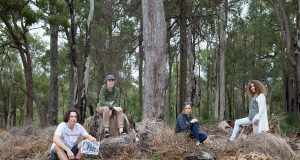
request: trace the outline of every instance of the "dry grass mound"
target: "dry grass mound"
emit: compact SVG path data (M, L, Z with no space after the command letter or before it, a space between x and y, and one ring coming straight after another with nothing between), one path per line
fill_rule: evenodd
M239 144L240 148L244 148L251 151L254 151L271 155L275 158L284 159L298 159L300 158L296 154L286 142L283 138L280 137L270 133L263 133L259 134L251 134L247 139L243 140L241 140Z
M52 127L47 128L45 129L41 129L34 127L29 126L31 127L25 128L27 127L21 127L19 131L17 127L9 131L0 130L0 137L1 141L0 146L0 159L12 160L21 159L30 159L43 160L47 159L47 153L51 143L51 140L49 140L49 137L54 134L47 135L51 132L54 132ZM34 131L30 131L30 129L35 129ZM29 135L25 136L27 132Z
M139 132L137 133L139 140L137 143L130 143L124 147L116 148L114 149L115 145L107 145L104 141L105 147L100 149L102 149L101 156L98 158L105 159L142 159L140 158L149 159L169 159L171 160L182 159L188 154L193 153L197 153L203 151L213 154L209 150L209 148L206 148L205 145L200 146L196 146L194 141L190 140L187 135L183 134L175 134L173 129L172 129L163 124L165 123L149 120L137 124L137 128Z
M242 137L234 142L230 143L223 144L223 146L221 152L222 154L218 156L220 157L224 157L227 155L238 157L242 157L242 155L246 155L252 153L260 154L263 155L269 159L299 159L299 155L296 154L286 142L283 138L280 137L270 133L261 133L259 134L252 134L247 137Z
M203 144L199 146L196 146L194 141L188 138L188 136L184 134L175 134L173 129L160 122L149 120L137 124L137 128L138 132L119 137L113 137L101 140L100 151L100 155L95 157L86 157L86 159L162 159L171 160L184 159L188 155L201 153L203 151L212 155L215 159L230 160L236 159L241 160L255 159L260 160L287 159L299 159L299 153L295 153L286 142L283 138L269 133L253 134L238 139L232 143L227 143L228 135L220 132L217 130L207 128L206 130L209 131L210 144ZM49 128L43 129L33 128L37 129L29 135L24 135L30 129L22 128L19 130L8 131L0 130L0 159L9 159L7 160L24 159L43 160L48 159L47 154L51 144L51 141L55 128L54 126Z

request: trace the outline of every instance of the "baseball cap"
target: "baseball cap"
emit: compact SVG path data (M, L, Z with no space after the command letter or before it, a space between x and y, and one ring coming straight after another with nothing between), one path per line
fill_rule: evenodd
M112 75L107 75L105 79L106 80L115 80L115 77Z

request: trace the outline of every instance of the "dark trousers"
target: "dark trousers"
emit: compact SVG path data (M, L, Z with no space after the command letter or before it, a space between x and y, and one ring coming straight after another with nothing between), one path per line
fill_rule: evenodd
M201 143L207 139L207 135L204 133L198 132L199 126L199 124L197 123L192 123L191 128L191 132L190 137L201 142Z
M59 160L58 155L57 157L56 151L55 153L52 149L49 154L50 158L50 160ZM73 146L71 150L73 153L76 158L76 156L79 150L77 145L76 145L74 146ZM65 152L67 155L66 151Z

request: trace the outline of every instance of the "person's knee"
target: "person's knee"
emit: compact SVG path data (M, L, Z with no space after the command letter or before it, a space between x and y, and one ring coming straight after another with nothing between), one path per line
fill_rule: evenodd
M58 159L63 160L67 159L67 155L65 151L60 147L56 145L53 150L56 154L57 158Z
M199 128L199 124L196 122L197 123L192 123L191 128L198 129Z
M109 107L105 106L103 108L104 113L105 112L106 112L110 111Z
M238 120L235 120L235 125L239 126L240 124L240 119L236 119Z
M109 107L107 106L100 106L96 108L96 112L102 114L105 112L109 111Z
M111 110L107 107L103 110L103 114L111 116L112 114L112 110Z

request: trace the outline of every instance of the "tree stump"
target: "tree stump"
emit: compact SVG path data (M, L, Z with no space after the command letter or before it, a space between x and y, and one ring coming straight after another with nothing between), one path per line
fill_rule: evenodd
M100 140L103 139L104 135L103 119L103 115L98 113L97 113L93 116L89 117L85 120L84 125L85 128L91 135ZM110 118L110 124L109 128L111 137L119 136L119 132L117 122L117 118L116 111L113 111L112 115ZM135 123L132 117L130 116L128 117L125 113L124 115L124 132L127 133L136 132L135 127Z

